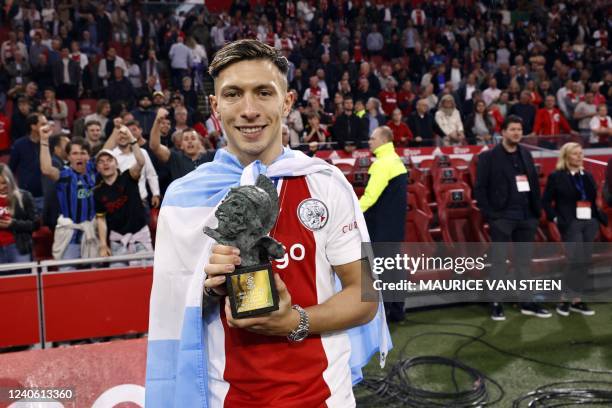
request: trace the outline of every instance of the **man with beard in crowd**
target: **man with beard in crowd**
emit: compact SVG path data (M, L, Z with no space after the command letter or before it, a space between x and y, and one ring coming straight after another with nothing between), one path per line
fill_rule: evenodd
M149 136L155 117L155 111L152 105L151 95L143 92L140 96L138 102L138 107L131 111L134 118L142 127L142 132L145 137Z
M170 149L161 143L161 134L160 130L162 123L168 115L168 110L161 108L157 111L157 115L151 131L151 137L149 142L151 150L160 162L166 164L170 169L171 180L175 180L187 174L203 163L212 161L214 157L214 152L208 152L204 150L199 136L196 131L191 128L187 128L182 131L181 146L180 152L174 149Z

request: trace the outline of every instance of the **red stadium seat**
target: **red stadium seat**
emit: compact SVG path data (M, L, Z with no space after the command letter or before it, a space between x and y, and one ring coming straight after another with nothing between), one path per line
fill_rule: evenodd
M429 232L429 224L432 217L420 209L417 203L415 195L408 196L408 206L406 219L405 238L405 242L434 242L434 241Z
M368 178L367 170L364 172L361 168L357 171L353 165L346 163L336 163L335 166L339 168L352 186L354 190L357 197L361 197L364 193Z
M155 246L156 229L159 213L159 208L151 208L150 213L150 218L149 227L153 244Z
M542 211L542 215L539 222L539 230L538 235L542 238L547 242L561 242L562 240L561 235L556 224L548 220L544 211Z
M468 166L468 170L470 181L469 185L470 184L472 188L474 188L476 184L477 174L477 167L479 158L479 154L473 154L472 158Z
M371 158L369 157L360 157L356 159L355 166L358 169L364 170L367 172L372 162Z
M467 168L468 162L463 159L459 158L452 158L447 155L437 155L434 159L432 165L432 169L436 168L445 167L451 167L460 168L462 167Z
M608 226L600 225L600 237L602 241L608 242L612 242L612 207L605 207L601 210L607 215L608 219Z
M44 260L53 259L52 253L53 237L53 233L48 227L44 226L35 231L32 235L33 243L32 257L34 261L40 261Z
M91 113L95 113L98 100L96 99L82 99L79 101L79 105L80 109L83 105L87 105L90 107Z
M438 189L441 184L446 184L456 182L461 182L460 172L453 167L446 167L444 168L439 168L435 170L435 173L432 173L432 182L434 189Z
M453 177L458 181L464 180L468 183L470 181L469 177L464 175L468 170L468 163L462 159L452 159L448 156L440 155L442 156L437 156L431 169L432 183L434 189L436 189L436 185L440 178L449 178L449 176L445 176L444 174L449 172L449 169L453 169L454 173Z
M423 183L418 182L408 183L408 188L407 192L408 196L408 200L414 199L414 207L422 211L431 218L433 215L431 209L428 203L428 197L430 193Z
M441 230L442 238L445 243L462 242L487 242L488 238L484 231L484 224L480 212L473 202L469 188L464 182L465 188L451 188L443 191L438 200L438 216Z
M351 165L347 163L336 163L335 166L341 170L344 175L348 178L351 173L352 173L353 169L353 165Z
M453 167L441 168L435 173L435 177L433 180L433 191L436 197L436 201L439 205L439 199L444 191L451 189L462 189L471 193L471 188L461 177L462 173Z
M426 171L431 170L432 167L434 162L434 159L424 159L420 161L415 167L417 167L423 171Z
M367 183L369 176L367 172L355 172L352 174L353 182L353 188L358 198L360 198L364 194Z
M14 108L13 101L12 99L8 98L5 105L5 115L9 118L11 118L13 111Z
M420 243L416 249L413 244L409 248L416 253L421 253L428 257L435 253L436 246L429 230L429 226L432 217L421 210L418 207L415 196L408 196L408 205L405 224L405 228L404 241L409 243Z
M547 180L547 176L544 172L542 165L539 163L534 163L538 177L539 184L540 188L540 193L543 195L546 186Z
M66 119L66 124L68 128L68 129L72 129L73 123L77 109L76 103L74 100L70 99L64 99L63 102L66 103L68 112Z
M410 166L412 167L408 167L408 169L409 175L408 173L409 182L418 182L425 183L425 173L419 168L415 166Z

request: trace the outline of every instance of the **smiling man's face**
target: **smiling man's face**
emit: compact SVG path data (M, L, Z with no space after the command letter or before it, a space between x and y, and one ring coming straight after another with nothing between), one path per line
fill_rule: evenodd
M281 128L282 118L287 116L293 102L293 93L287 93L286 80L278 68L271 61L263 60L248 60L234 63L221 71L215 81L215 95L211 97L211 104L217 116L221 121L227 137L229 151L234 154L245 164L257 159L269 164L282 150Z

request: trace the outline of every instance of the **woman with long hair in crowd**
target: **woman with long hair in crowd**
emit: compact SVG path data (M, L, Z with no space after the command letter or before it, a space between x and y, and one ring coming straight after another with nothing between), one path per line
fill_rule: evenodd
M30 193L24 190L20 190L10 169L7 165L0 163L0 264L20 262L28 262L31 260L32 246L32 232L37 229L38 225L35 214L33 199Z
M484 100L478 100L475 104L474 112L468 116L465 127L468 140L471 144L482 145L490 145L494 143L493 135L495 130L495 120L488 114Z
M607 224L607 217L597 206L596 202L597 194L597 185L592 174L585 170L583 166L583 151L580 143L570 142L563 145L560 150L556 170L548 176L547 182L542 201L548 220L556 222L565 244L567 261L566 276L568 289L565 294L567 298L573 298L571 303L565 299L555 309L560 316L567 316L573 311L589 317L595 313L580 298L589 269L592 252L592 244L598 232L600 223Z

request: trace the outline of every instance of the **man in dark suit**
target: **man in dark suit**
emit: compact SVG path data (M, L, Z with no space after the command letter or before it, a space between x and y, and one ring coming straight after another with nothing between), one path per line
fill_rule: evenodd
M408 144L411 146L434 146L436 143L436 139L441 132L438 127L433 117L429 112L429 107L427 99L420 99L416 105L416 110L411 113L408 118L407 123L414 137L412 141Z
M352 153L356 148L361 147L362 143L368 139L367 128L364 121L353 112L354 105L352 97L348 96L343 99L343 106L344 112L338 116L332 128L332 140L337 143L337 148L343 149L348 153Z
M531 96L529 91L523 90L520 95L520 99L519 103L513 105L510 109L509 113L515 115L519 116L523 121L524 126L523 130L526 135L528 135L532 132L536 114L536 108L531 102Z
M80 64L71 58L69 49L65 46L61 51L61 58L53 63L52 67L53 79L54 84L57 90L57 95L58 99L78 99L78 87L81 77L81 71Z
M129 31L130 29L130 37L133 39L137 37L142 37L145 42L147 41L150 35L150 31L151 27L149 21L142 18L141 10L136 10L133 18L130 22Z
M502 128L502 142L490 150L481 154L478 162L476 186L473 192L485 220L489 222L491 240L494 244L491 251L491 279L504 279L508 246L498 243L507 242L522 243L514 245L514 262L517 279L527 279L533 250L532 245L526 244L534 240L541 211L540 194L538 176L530 152L519 144L523 135L522 119L517 116L509 115L504 122ZM535 302L521 303L521 314L550 318L552 314ZM493 303L491 318L497 321L506 320L501 303Z
M112 103L121 102L125 103L128 109L132 109L135 97L135 91L130 81L124 76L124 70L120 67L114 67L114 79L110 81L108 86L106 89L107 98Z

